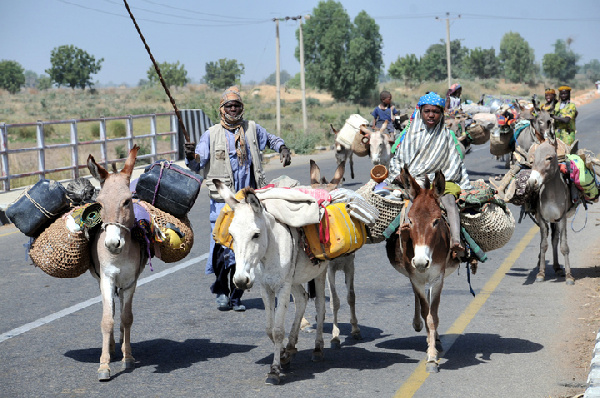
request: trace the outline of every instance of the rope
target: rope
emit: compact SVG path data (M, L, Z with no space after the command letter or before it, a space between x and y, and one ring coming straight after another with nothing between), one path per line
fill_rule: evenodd
M57 216L59 214L52 213L48 211L44 208L31 197L28 192L24 192L26 193L24 194L31 202L46 218L51 219Z
M170 92L165 82L161 73L158 65L154 58L146 41L134 17L126 0L123 0L125 6L146 49L157 73L160 81L174 109L179 122L180 127L186 140L186 142L190 142L190 137L184 125L179 111L176 105L175 101Z
M586 227L587 223L588 215L587 209L586 207L585 214L585 219L583 227L582 226L579 230L575 230L573 224L574 226L574 221L579 209L579 206L577 206L574 216L572 217L571 224L571 229L576 233L580 232Z

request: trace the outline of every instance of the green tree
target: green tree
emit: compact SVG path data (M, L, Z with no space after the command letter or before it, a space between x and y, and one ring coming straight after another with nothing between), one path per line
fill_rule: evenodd
M405 86L412 82L420 83L420 61L415 54L408 54L403 57L398 57L398 59L389 66L388 72L391 77L395 79L403 79Z
M512 82L517 83L531 82L535 76L534 51L524 39L517 33L512 31L505 34L501 40L500 47L499 58L506 78Z
M496 57L494 48L484 49L478 47L471 50L465 60L465 68L469 75L482 79L486 79L499 77L500 69L500 60Z
M235 84L239 84L241 76L244 72L245 69L243 64L234 59L230 60L224 57L217 62L212 62L206 63L205 69L206 73L204 79L210 87L216 90L224 89Z
M36 86L38 90L47 90L51 88L52 86L52 79L48 76L44 74L40 74L38 78L37 85L38 86Z
M38 76L36 72L29 70L25 70L24 74L25 80L25 84L24 82L25 87L32 88L38 87L37 86L38 80Z
M19 92L21 87L25 84L25 77L24 70L18 62L10 60L2 60L0 63L0 88L7 90L11 94L15 94Z
M328 91L336 100L349 100L357 102L369 97L369 92L375 88L383 65L383 61L381 53L382 41L378 26L366 12L361 11L352 23L342 4L333 0L322 1L313 10L310 17L303 26L303 41L305 57L306 79L308 85ZM296 47L296 58L299 59L299 47ZM295 36L299 39L299 29Z
M555 42L554 46L555 50L554 53L545 54L542 61L542 65L545 75L550 78L555 79L561 82L566 82L572 80L575 76L577 72L577 62L581 56L574 53L565 41L560 39Z
M597 59L593 59L588 63L584 65L581 69L582 73L585 74L588 79L593 82L600 80L600 61Z
M78 88L85 89L86 86L92 88L91 75L98 73L101 69L101 65L104 60L103 58L96 61L94 56L87 53L87 52L72 45L64 45L53 49L51 53L51 68L45 71L50 77L59 87L62 85L68 86L73 89Z
M178 60L176 63L163 62L158 64L159 69L165 82L168 87L172 86L181 87L185 86L190 81L187 77L187 72L183 64L181 66ZM160 80L153 64L151 65L147 72L148 81L153 84L160 84Z
M441 40L439 44L433 44L427 49L425 54L420 61L420 75L423 80L431 80L438 81L447 79L448 75L447 70L447 65L446 46L445 41ZM462 47L460 41L457 39L450 42L451 69L452 77L457 78L462 78L466 76L465 69L463 61L468 54L468 49Z
M292 77L286 70L282 70L280 73L280 84L286 84ZM269 85L276 85L276 73L274 72L265 79L265 83Z

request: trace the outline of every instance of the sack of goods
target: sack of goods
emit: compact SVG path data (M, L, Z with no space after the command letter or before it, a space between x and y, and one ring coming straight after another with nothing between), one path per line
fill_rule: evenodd
M139 178L135 190L138 198L178 218L185 216L193 206L199 193L201 184L201 180L196 174L177 165L165 160L161 160L154 163L145 168L144 172Z
M72 232L66 226L66 215L57 219L38 236L33 242L30 247L29 254L34 264L46 273L51 276L59 278L74 278L79 276L87 271L91 263L90 259L89 242L84 231Z
M178 218L173 215L161 210L147 202L141 201L135 201L134 205L138 204L146 210L149 214L152 234L154 242L155 255L166 263L171 263L179 261L186 257L190 252L192 248L194 240L194 236L191 224L187 217Z
M465 211L460 213L461 224L474 241L478 244L483 251L488 252L502 247L508 243L514 233L515 225L515 221L513 216L508 207L504 208L498 204L490 202L483 205L480 211Z
M368 121L358 114L351 114L348 118L342 128L336 135L335 141L340 144L347 148L351 147L355 139L359 132L361 125L368 125Z
M69 200L65 189L59 182L42 179L28 190L16 201L7 208L6 215L10 220L21 232L30 237L36 237L55 220L69 209Z
M212 236L215 242L230 249L233 249L233 239L229 232L229 227L232 221L234 216L234 212L228 204L225 204L218 216L212 234ZM244 193L245 191L241 190L236 193L235 198L239 201L245 198Z
M335 258L345 254L351 253L363 246L366 241L366 229L364 223L350 216L346 208L346 203L336 203L326 206L324 215L319 224L313 224L302 227L311 253L319 260L327 260Z
M507 154L511 152L511 143L514 139L514 135L513 131L510 127L502 128L496 127L492 132L490 136L490 154L497 156L501 156Z
M400 197L393 196L391 190L374 190L377 184L372 178L371 180L357 190L356 193L362 196L367 202L375 207L379 213L379 217L375 224L369 227L369 232L370 236L369 243L378 243L385 240L383 233L387 228L396 218L400 213L404 205L404 200Z

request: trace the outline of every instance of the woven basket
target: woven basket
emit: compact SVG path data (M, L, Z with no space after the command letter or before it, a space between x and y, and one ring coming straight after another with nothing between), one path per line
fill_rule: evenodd
M501 156L507 154L511 152L510 147L510 142L513 137L513 133L511 129L511 131L507 133L502 133L498 135L491 134L490 139L490 154L497 156Z
M485 252L491 251L502 247L508 243L515 229L515 221L513 216L508 208L504 211L501 207L493 203L488 203L483 208L481 212L474 213L464 212L461 213L461 224L472 238L481 248Z
M365 136L359 132L355 135L352 147L353 151L354 154L359 157L364 157L368 155L370 150L369 143L365 144L362 140Z
M371 240L367 240L367 243L378 243L385 240L383 233L384 231L397 216L401 211L405 201L395 200L391 200L384 197L373 192L376 182L372 179L357 190L356 193L362 196L369 203L376 207L379 212L379 218L373 226L369 227L369 231L371 236Z
M59 278L74 278L79 276L87 271L91 262L90 258L89 243L83 232L74 233L69 231L64 218L61 217L56 220L37 237L32 244L30 249L29 254L35 265L51 276Z
M166 263L171 263L179 261L186 257L190 252L193 245L194 239L193 231L189 220L186 215L182 218L178 218L168 213L163 211L144 201L138 202L147 210L151 217L157 228L162 229L168 228L167 224L171 223L180 230L183 235L182 244L178 247L174 247L170 244L168 236L163 242L157 242L160 253L159 258Z

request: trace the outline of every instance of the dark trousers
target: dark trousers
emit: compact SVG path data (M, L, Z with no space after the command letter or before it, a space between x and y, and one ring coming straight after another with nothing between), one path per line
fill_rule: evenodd
M216 278L215 282L211 286L211 292L217 295L224 294L230 298L231 305L237 305L241 304L241 298L244 291L236 288L233 282L233 277L235 273L235 264L229 267L226 267L227 262L225 260L225 256L232 252L219 244L215 244L213 252L213 261L212 263Z

